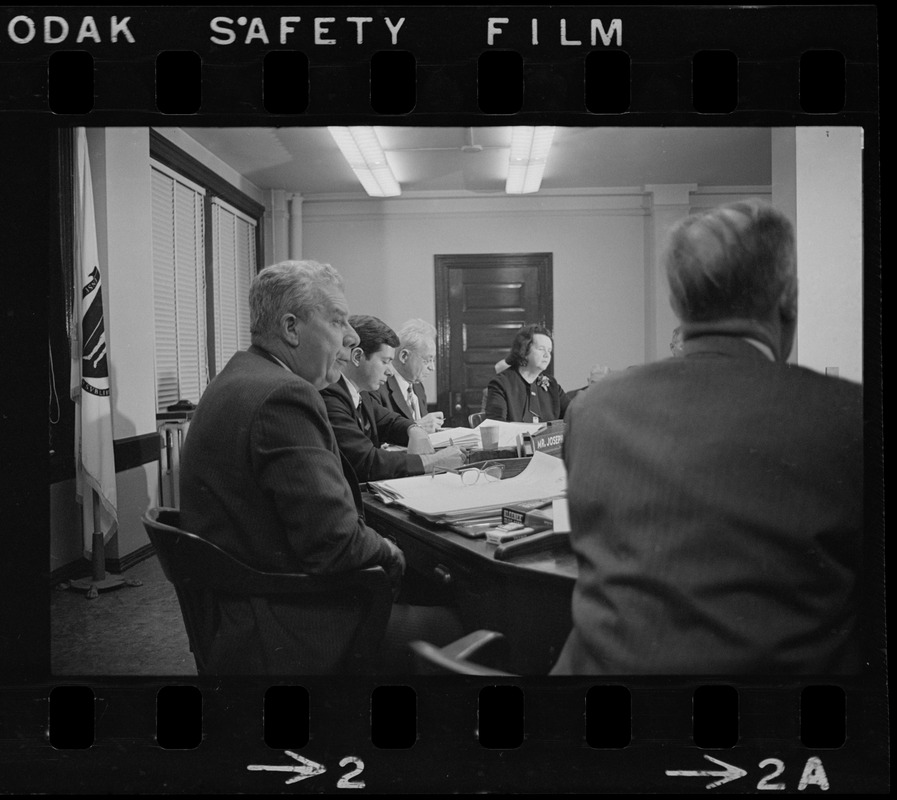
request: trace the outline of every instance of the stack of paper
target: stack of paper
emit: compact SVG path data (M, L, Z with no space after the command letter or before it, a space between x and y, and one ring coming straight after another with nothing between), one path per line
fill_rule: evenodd
M480 448L481 444L480 436L478 431L474 429L462 427L457 427L453 428L444 428L429 435L430 442L436 450L442 449L449 446L456 446L471 449L476 449Z
M463 485L457 473L445 473L373 482L369 484L370 488L384 498L432 521L451 522L500 515L504 506L535 498L560 496L566 492L566 471L562 460L536 452L524 470L513 478L488 483L482 478L474 485Z

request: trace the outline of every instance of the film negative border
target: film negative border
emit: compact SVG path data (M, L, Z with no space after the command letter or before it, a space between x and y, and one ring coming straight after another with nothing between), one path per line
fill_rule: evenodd
M409 691L408 682L340 682L311 678L288 685L308 692L307 706L291 709L292 719L277 732L283 740L276 748L266 742L266 695L273 688L253 682L222 681L214 683L135 681L81 687L81 698L54 696L74 683L47 692L31 687L2 693L3 741L18 745L5 764L3 786L6 792L120 792L157 793L283 791L292 782L305 784L292 790L320 792L362 788L379 793L444 792L642 792L694 793L730 784L725 791L820 791L874 793L883 789L880 770L887 769L887 743L876 736L872 695L848 687L847 737L839 748L802 743L800 688L752 684L737 689L738 742L730 746L697 745L692 721L702 681L645 681L534 680L414 679L406 702L396 703L396 689ZM631 720L628 741L601 738L608 732L586 722L591 716ZM94 734L89 745L72 716L85 720L92 710ZM385 714L411 721L412 737L393 719L385 723L375 718ZM629 702L605 702L609 691L622 689ZM53 765L50 772L35 771L40 763ZM377 709L377 692L388 692ZM54 733L54 715L64 714ZM166 707L165 695L180 708Z
M402 7L361 10L343 6L289 9L135 8L6 9L0 20L0 54L7 68L0 72L0 110L45 111L57 107L77 113L79 106L94 115L151 114L229 115L232 124L242 117L272 112L290 101L277 89L277 102L266 104L265 89L275 90L285 79L294 84L297 113L284 116L294 124L307 124L319 117L376 114L377 97L389 98L400 85L415 101L395 104L399 116L406 120L461 114L590 114L600 124L606 107L615 121L632 125L641 114L682 114L721 113L743 125L756 113L878 113L875 7L816 6L809 31L807 11L798 6L681 8L676 6L610 7ZM74 73L88 87L73 88L68 81ZM396 116L385 98L383 117ZM708 47L706 31L714 31Z
M0 16L0 127L4 152L18 154L4 169L9 212L2 234L11 269L5 271L7 340L15 344L6 362L22 392L4 418L16 423L10 446L24 453L13 474L3 477L13 504L3 583L6 592L0 713L0 792L482 792L887 792L889 784L888 703L883 650L865 675L833 685L829 679L487 679L330 680L311 678L273 684L307 691L307 703L266 742L266 695L273 685L264 681L55 677L50 674L45 572L48 520L42 443L23 431L42 431L45 366L32 348L47 334L41 273L46 248L44 218L51 205L48 154L58 125L319 125L327 122L418 125L552 122L585 125L860 125L867 136L864 175L867 291L863 315L873 330L863 361L872 386L881 379L880 316L879 35L876 7L497 6L493 7L337 6L180 8L175 7L6 7ZM880 445L882 419L880 397L867 400L870 441L868 515L882 535L873 552L871 581L884 586ZM596 690L624 687L629 700L629 740L602 740ZM712 687L724 738L703 740L695 721L699 690ZM385 702L414 722L414 740L409 743L407 726L376 728L378 690L411 689ZM192 69L193 80L166 90L170 58L176 75ZM306 92L284 91L285 76L297 71ZM801 707L803 695L821 690L822 705ZM843 702L843 730L825 716ZM873 637L883 643L883 604ZM165 718L171 700L188 713ZM378 88L392 82L404 86L402 94Z

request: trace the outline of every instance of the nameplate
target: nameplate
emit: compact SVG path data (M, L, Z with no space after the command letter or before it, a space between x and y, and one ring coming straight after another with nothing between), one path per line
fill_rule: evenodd
M558 457L562 456L565 431L566 426L564 422L557 422L552 424L550 423L546 429L527 435L532 452L539 452Z

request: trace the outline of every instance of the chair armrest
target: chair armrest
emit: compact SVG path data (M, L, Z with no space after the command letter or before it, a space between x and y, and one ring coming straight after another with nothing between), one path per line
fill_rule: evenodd
M341 592L354 587L361 588L374 593L383 592L391 596L391 586L389 578L382 566L372 566L364 569L320 575L289 573L274 573L254 572L240 576L229 586L225 581L215 580L216 588L222 591L234 591L240 594L249 594L257 596L266 596L288 594L325 594L331 592Z
M504 635L498 632L483 629L474 631L440 649L447 657L458 660L476 660L482 663L481 658L489 660L507 655L508 645Z
M410 644L423 674L450 674L492 676L509 676L513 674L481 662L504 664L507 660L508 648L507 642L501 633L485 630L478 630L459 639L442 648L438 648L425 641L415 641ZM479 659L475 663L473 657Z

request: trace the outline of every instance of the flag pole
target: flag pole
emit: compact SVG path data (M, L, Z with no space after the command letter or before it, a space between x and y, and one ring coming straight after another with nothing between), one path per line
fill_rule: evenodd
M100 524L100 500L96 489L91 490L92 501L93 523L94 529L92 535L92 579L79 579L70 581L68 588L85 591L87 599L94 599L98 597L99 592L115 589L125 586L139 586L143 583L136 579L125 579L117 575L107 575L105 569L104 537Z
M77 468L77 495L86 503L85 488L91 488L93 530L90 545L92 556L92 579L71 581L68 588L84 589L88 599L97 598L98 592L126 585L139 587L140 581L107 576L105 570L103 522L101 508L105 508L112 520L109 530L110 535L117 523L117 505L110 378L102 297L102 283L86 128L77 128L75 139L76 193L74 200L78 218L76 227L77 241L74 256L74 288L72 330L71 397L78 405L76 416L75 456ZM87 549L87 532L82 513L82 541Z

